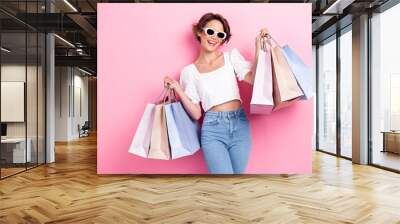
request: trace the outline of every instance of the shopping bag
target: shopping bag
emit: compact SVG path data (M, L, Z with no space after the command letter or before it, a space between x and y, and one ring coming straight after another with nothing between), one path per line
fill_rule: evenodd
M274 106L273 111L276 111L289 106L300 99L300 97L295 98L290 100L283 101L280 94L280 87L277 81L276 73L274 71L274 67L272 70L273 86L273 90Z
M287 62L280 46L273 38L269 36L267 43L268 42L271 47L272 63L273 90L274 106L273 111L275 111L286 107L292 104L299 99L304 95L297 82ZM275 46L272 46L270 40L274 40Z
M187 112L183 110L182 114L182 104L179 102L173 102L164 106L166 114L168 132L169 144L170 142L171 158L176 159L182 157L191 155L195 152L200 148L198 132L198 129L195 123L188 118Z
M160 104L155 106L154 119L151 136L150 147L148 155L148 158L155 159L169 160L170 158L170 152L169 141L167 131L166 117L165 114L164 104Z
M250 104L250 113L255 114L270 114L274 106L273 95L272 71L271 58L271 51L265 45L264 40L262 45L263 46L259 53L256 68L252 96Z
M169 141L170 142L171 158L174 159L194 154L198 150L200 149L200 139L199 141L200 128L197 121L191 119L187 112L185 110L181 102L176 101L176 96L174 90L168 88L168 103L164 106L166 113L167 124Z
M304 94L305 95L301 98L304 99L309 99L313 96L314 92L314 89L312 85L311 75L311 71L308 67L298 55L287 45L285 45L282 50L285 57L301 89Z
M275 41L276 45L271 49L273 70L275 74L277 84L279 91L280 101L288 101L299 97L304 95L297 82L283 54L282 49L273 38L269 38Z
M161 102L157 102L154 111L154 117L151 135L150 143L150 147L148 155L148 158L154 159L158 159L167 160L171 159L170 148L168 136L167 124L165 110L165 106L168 95L162 95L166 93L166 89L164 89L163 93L160 95L164 97Z
M147 158L150 145L151 131L152 133L152 127L154 119L154 114L155 104L151 103L149 103L146 107L138 126L134 135L134 137L129 148L129 152L136 155L146 158Z
M172 113L175 119L176 126L183 146L190 154L191 155L198 151L200 148L200 127L197 121L192 119L186 111L183 106L182 103L178 102L180 103L175 103L171 104Z
M175 118L172 111L172 105L178 103L172 103L164 106L165 110L167 125L168 137L170 145L171 157L171 159L176 159L185 156L190 155L190 152L185 149L181 140L178 129L177 128Z

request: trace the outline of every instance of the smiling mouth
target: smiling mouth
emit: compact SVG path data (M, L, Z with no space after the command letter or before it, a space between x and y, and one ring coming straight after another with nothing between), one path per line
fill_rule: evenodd
M209 40L207 40L208 45L213 46L213 47L217 45L219 43L217 41Z

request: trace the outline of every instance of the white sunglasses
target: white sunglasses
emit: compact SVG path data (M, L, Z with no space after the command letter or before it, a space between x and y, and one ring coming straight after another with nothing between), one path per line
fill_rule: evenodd
M224 32L216 32L214 29L210 28L203 28L203 30L208 36L212 36L216 35L219 39L223 40L226 38L227 34Z

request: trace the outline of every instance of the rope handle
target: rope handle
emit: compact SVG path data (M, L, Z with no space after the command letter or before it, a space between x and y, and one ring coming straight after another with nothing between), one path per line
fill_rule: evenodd
M269 47L271 48L273 47L273 43L272 45L271 40L273 41L275 45L281 48L280 44L269 34L267 34L266 37L262 37L262 44L261 46L262 50L266 51L267 49L267 45L271 46Z
M156 98L155 104L162 104L176 102L177 100L176 94L174 90L171 87L170 89L170 84L166 84L165 86L164 84L164 88L160 95Z

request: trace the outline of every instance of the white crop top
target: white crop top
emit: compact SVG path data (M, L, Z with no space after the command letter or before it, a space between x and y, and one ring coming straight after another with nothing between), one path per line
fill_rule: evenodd
M201 102L204 111L207 111L214 106L233 100L237 99L241 101L239 90L235 74L236 73L238 80L242 81L251 68L251 63L245 60L245 59L235 47L234 49L229 52L224 52L224 65L221 67L209 72L201 73L199 72L193 63L184 67L181 72L180 79L180 83L183 88L186 95L191 99L193 103L197 103Z

